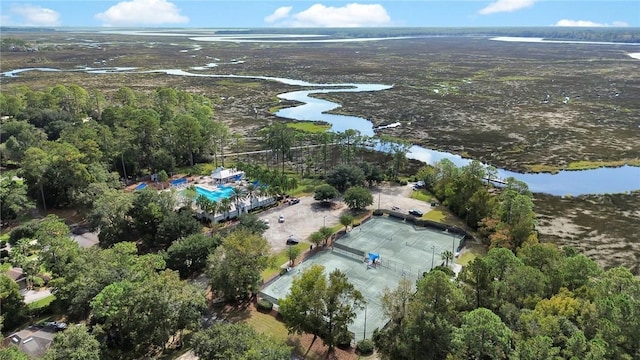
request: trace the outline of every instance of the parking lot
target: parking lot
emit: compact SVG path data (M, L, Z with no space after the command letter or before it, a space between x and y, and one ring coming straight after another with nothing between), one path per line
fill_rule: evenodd
M299 197L300 203L292 205L284 204L259 214L259 219L269 219L270 227L264 235L271 245L272 252L276 253L286 249L286 240L291 236L300 241L304 241L314 232L323 226L331 227L339 223L339 217L349 209L341 200L335 200L335 206L330 209L322 206L310 196ZM432 209L429 204L409 197L413 189L413 183L403 186L385 185L371 188L374 203L368 209L384 208L389 209L396 206L398 211L406 213L412 208L426 213ZM284 222L278 223L279 215L284 215Z

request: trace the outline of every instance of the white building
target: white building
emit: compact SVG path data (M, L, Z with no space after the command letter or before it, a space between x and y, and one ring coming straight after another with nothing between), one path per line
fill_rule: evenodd
M244 179L245 175L245 172L233 168L227 169L223 167L219 167L213 170L211 175L213 184L223 184L238 181Z

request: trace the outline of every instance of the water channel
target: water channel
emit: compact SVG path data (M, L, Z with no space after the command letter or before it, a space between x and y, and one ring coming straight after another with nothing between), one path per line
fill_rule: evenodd
M372 123L365 118L325 113L331 110L339 108L339 104L309 96L314 94L338 92L358 92L379 91L390 89L390 85L345 83L339 84L321 84L292 79L262 76L221 75L215 74L195 73L177 69L153 70L137 70L133 68L81 68L70 70L64 70L49 68L25 68L0 73L0 77L15 77L26 71L44 71L53 72L76 71L98 74L119 73L164 73L168 75L219 78L232 78L255 79L278 82L293 86L310 87L315 89L287 92L277 96L282 99L300 102L300 105L279 110L275 115L288 119L312 121L323 121L331 124L333 132L342 132L348 129L358 130L362 135L375 136ZM542 173L528 174L518 173L498 168L498 178L513 177L527 183L532 191L562 196L567 195L575 196L585 194L622 193L640 189L640 167L625 166L613 168L601 168L577 171L561 171L555 174ZM468 164L471 160L465 159L458 155L429 149L414 144L410 149L407 157L431 164L446 158L460 166Z

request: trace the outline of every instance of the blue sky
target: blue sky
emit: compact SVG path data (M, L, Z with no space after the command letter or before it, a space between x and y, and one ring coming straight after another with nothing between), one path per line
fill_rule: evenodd
M252 0L143 0L108 1L98 0L54 0L44 1L2 0L0 4L0 26L109 27L143 26L150 27L197 27L202 28L257 27L382 27L386 26L413 27L566 26L595 26L640 27L640 0L589 0L585 1L527 0L468 0L439 0L347 1L312 1L300 0L280 1Z

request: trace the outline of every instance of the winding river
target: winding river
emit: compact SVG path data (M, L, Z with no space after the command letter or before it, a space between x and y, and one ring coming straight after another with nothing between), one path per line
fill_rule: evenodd
M63 70L51 68L24 68L0 73L0 77L15 77L24 72L31 71L65 72L70 71L98 74L121 73L163 73L168 75L179 76L256 79L268 81L275 81L292 86L311 87L315 89L287 92L277 96L282 99L300 102L300 105L279 110L276 115L283 118L312 121L322 121L332 124L332 131L342 132L348 129L358 129L362 135L375 136L372 123L365 118L325 113L341 106L336 103L311 97L312 94L339 92L358 92L381 91L393 87L388 85L344 83L336 84L321 84L286 78L259 76L225 75L195 73L177 69L151 70L138 70L134 68L117 68L81 68L70 70ZM539 173L533 174L522 174L498 168L499 178L513 177L527 183L532 191L562 196L571 195L614 193L622 193L640 189L640 167L623 166L615 168L602 168L578 171L561 171L556 174ZM459 166L467 164L471 161L454 154L429 149L415 145L410 148L408 157L432 164L437 161L447 158Z

